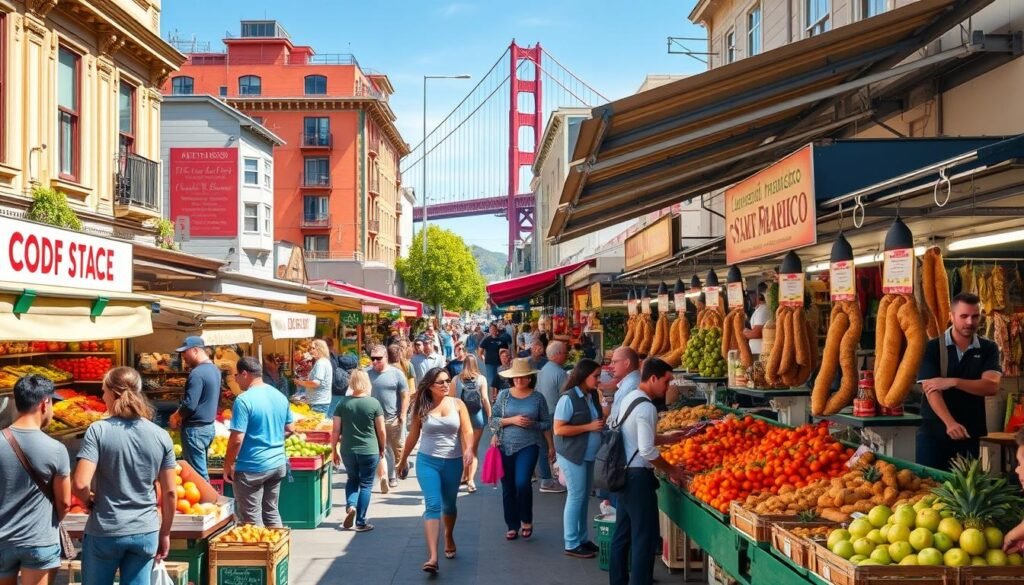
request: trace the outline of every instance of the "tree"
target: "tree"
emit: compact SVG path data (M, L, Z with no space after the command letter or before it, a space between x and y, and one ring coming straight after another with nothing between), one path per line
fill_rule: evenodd
M25 217L30 220L72 230L81 231L83 227L82 223L68 203L65 193L53 189L37 187L32 192L32 202L27 209Z
M408 257L399 259L396 265L397 272L405 282L407 294L432 306L442 306L446 309L460 311L475 311L483 307L485 299L485 282L480 272L476 261L463 239L452 231L432 225L428 228L426 257L423 251L423 230L419 231L413 239Z

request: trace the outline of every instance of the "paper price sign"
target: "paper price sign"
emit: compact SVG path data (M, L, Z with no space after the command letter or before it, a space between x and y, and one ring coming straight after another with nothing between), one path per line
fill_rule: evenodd
M674 303L675 311L680 312L685 312L686 308L686 293L674 293Z
M649 297L644 297L641 301L642 312L645 314L651 314L651 303Z
M666 294L658 294L658 303L659 313L664 312L668 313L670 309L669 304L669 296L666 292Z
M730 309L737 308L742 308L744 304L743 295L743 287L742 283L729 283L727 286L727 300Z
M719 306L720 287L716 286L703 287L703 292L705 296L705 306L711 308L715 308Z
M804 275L800 273L793 274L779 274L779 302L781 306L796 307L803 307L804 301Z
M635 316L637 313L637 305L638 301L634 299L627 301L628 314L631 316Z
M856 299L855 278L855 269L852 260L831 263L830 268L830 295L832 301L852 301Z
M913 248L885 251L884 256L883 277L882 288L884 294L912 294L914 290L913 285L915 255Z

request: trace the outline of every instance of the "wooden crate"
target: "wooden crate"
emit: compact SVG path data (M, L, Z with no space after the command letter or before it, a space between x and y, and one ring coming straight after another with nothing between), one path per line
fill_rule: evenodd
M215 539L210 541L209 550L209 574L208 585L287 585L288 581L290 542L290 529L284 528L279 530L285 533L277 543L253 543L219 542Z
M737 530L759 543L767 543L772 541L771 528L773 523L783 521L791 521L796 518L792 515L766 515L758 514L747 508L743 507L740 502L735 501L730 504L729 523Z
M814 541L792 533L790 529L800 527L815 527L819 526L840 527L838 523L824 521L816 522L776 522L771 525L771 541L774 548L797 565L812 571L816 568L814 549Z
M820 544L814 543L815 565L815 573L825 580L835 585L958 585L958 574L956 568L940 566L857 566L833 553Z
M164 564L175 585L189 585L189 563L165 561ZM82 574L81 561L71 561L67 563L68 575L68 585L78 585L82 583ZM119 583L119 577L116 575L114 583Z
M959 585L986 585L990 582L996 585L1024 584L1024 567L1016 566L1006 566L1000 567L990 566L982 567L971 566L959 568Z
M659 524L662 541L661 559L668 569L682 569L689 563L691 569L701 570L703 566L703 552L690 541L687 548L688 541L680 528L663 512L659 512Z

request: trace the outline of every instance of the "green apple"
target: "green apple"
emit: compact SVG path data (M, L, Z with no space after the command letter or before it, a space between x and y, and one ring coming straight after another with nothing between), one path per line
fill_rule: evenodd
M895 562L900 563L907 557L913 554L913 550L909 543L905 541L898 541L900 542L895 542L889 545L888 552L891 558Z
M993 526L985 527L983 531L989 549L1001 549L1003 545L1004 537L1003 533L997 528Z
M887 565L892 563L893 561L886 547L876 548L870 555L870 559L882 565Z
M918 554L910 554L903 558L899 563L901 565L918 565L919 563Z
M865 537L870 540L876 544L885 544L888 542L879 529L872 529Z
M854 555L848 559L852 564L856 565L869 558L865 555Z
M994 566L1006 566L1008 563L1007 555L1001 550L996 548L992 548L986 551L985 558L987 565Z
M1008 566L1024 566L1024 556L1019 553L1012 553L1007 556Z
M925 528L915 528L910 534L908 540L910 544L916 551L920 552L928 548L932 547L933 541L933 535L931 531Z
M958 541L963 530L962 524L954 518L943 518L939 523L938 528L938 532L945 534L953 541Z
M936 532L933 536L933 546L944 553L956 546L956 541L950 538L950 536L942 532Z
M971 565L971 556L961 549L957 548L952 548L944 553L943 558L943 564L952 567L961 567Z
M864 537L874 528L866 518L857 518L850 523L848 530L851 535L851 537L855 539Z
M827 541L827 547L829 550L833 550L834 546L837 542L851 540L851 534L846 530L841 528L832 531L829 535Z
M868 514L868 521L876 528L880 528L886 524L893 512L888 506L882 505L878 505L871 509Z
M887 539L889 543L904 542L908 542L911 530L908 526L901 524L894 524L889 527L887 534Z
M853 541L853 546L855 554L870 555L875 547L875 542L863 537Z
M970 566L989 566L985 558L980 556L978 557L971 557Z
M833 553L845 559L850 559L854 556L855 552L854 546L850 540L842 540L835 542L831 549Z
M897 507L891 519L893 523L905 526L911 529L915 527L916 515L916 510L911 506L907 504L904 504Z
M934 548L925 548L918 552L918 564L922 565L935 566L943 565L943 554L938 550Z
M941 518L937 510L929 508L923 508L917 512L915 524L918 528L924 528L931 532L937 531Z
M988 544L984 534L979 529L969 528L963 531L959 539L959 544L962 549L969 554L975 556L983 555L988 547Z
M888 535L889 529L893 526L888 523L877 530L879 531L883 542L890 542L888 539Z
M874 560L870 558L866 558L868 559L863 560L858 563L857 562L857 566L880 566L881 564Z

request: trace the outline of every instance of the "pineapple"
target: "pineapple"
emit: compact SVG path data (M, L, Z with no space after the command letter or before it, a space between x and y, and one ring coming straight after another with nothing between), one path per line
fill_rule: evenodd
M882 479L882 474L880 470L874 466L869 465L864 468L862 476L865 481L871 483L876 483Z
M818 521L820 519L817 512L814 508L808 508L797 513L797 520L802 523L809 523Z
M984 472L978 459L958 456L951 463L952 477L933 490L937 503L949 511L967 528L983 529L993 525L1005 529L1016 524L1024 513L1024 497L1002 477L997 477Z

